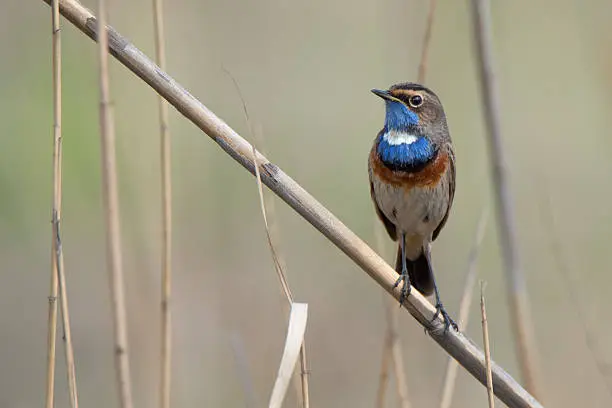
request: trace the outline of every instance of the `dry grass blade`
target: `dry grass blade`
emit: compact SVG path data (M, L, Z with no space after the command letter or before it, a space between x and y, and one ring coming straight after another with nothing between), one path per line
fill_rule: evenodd
M121 408L133 408L133 401L130 376L124 282L121 250L116 157L116 146L112 105L110 99L108 60L109 42L106 27L106 0L99 0L99 16L98 25L104 29L98 30L99 35L100 107L100 116L103 195L107 244L107 260L109 272L112 308L113 312L114 347L115 367Z
M484 295L484 291L485 285L483 281L480 281L480 302L482 322L482 326L484 347L486 368L486 374L487 382L486 386L487 390L489 408L494 408L494 397L491 367L490 348L488 328L488 323L486 315L486 311Z
M274 265L284 293L289 303L293 304L293 297L283 270L277 253L273 243L267 218L267 213L265 207L265 202L263 192L263 186L261 180L261 175L259 171L259 164L257 161L257 153L253 145L253 160L256 173L256 177L261 209L265 227L267 240L272 256Z
M281 264L280 259L273 244L268 223L263 192L263 186L261 180L261 175L259 171L259 165L257 162L257 152L253 145L253 159L259 195L261 209L265 227L267 239L277 273L283 290L288 301L292 308L297 304L293 302L293 297L283 270ZM302 391L302 407L309 408L309 387L307 363L305 351L305 340L301 340L300 347L301 381ZM246 109L246 105L243 99L243 105L248 119L248 113Z
M162 258L161 262L162 268L161 277L161 333L160 368L161 372L160 381L160 408L170 408L171 382L172 338L171 302L172 266L172 199L171 158L171 141L169 131L168 106L165 100L159 95L158 104L160 122L161 182L162 206ZM160 68L165 70L165 42L162 0L153 0L156 55L157 62Z
M255 152L262 182L343 252L385 290L399 301L400 290L394 287L397 274L380 256L301 186L259 152ZM160 94L183 115L208 135L230 156L252 174L256 173L253 158L253 147L249 143L165 72L160 69L141 51L114 29L109 28L113 40L109 42L112 55ZM432 304L417 291L413 292L404 303L405 309L429 332L429 337L456 359L472 376L486 385L484 370L484 354L474 343L462 333L453 330L445 331L443 319L439 316L434 319L436 311ZM541 404L532 396L500 366L492 362L492 370L494 389L500 400L510 407L541 408ZM60 0L60 12L85 34L95 40L97 36L97 21L94 15L75 0Z
M536 346L524 276L519 261L518 244L507 171L507 167L502 145L499 102L494 66L490 4L489 0L472 0L472 7L474 34L476 44L481 91L488 137L489 153L492 170L493 183L497 201L497 216L499 223L499 232L505 272L507 278L511 317L520 368L528 390L535 396L540 395Z
M254 146L252 146L252 156L259 196L261 210L265 228L268 245L272 256L273 261L281 286L291 308L294 306L293 297L285 275L280 257L273 242L270 227L268 220L263 190L263 186L259 169L259 164L257 160L257 152ZM302 339L300 350L300 360L301 374L300 372L302 405L305 408L309 408L309 387L307 363L305 347L305 341ZM227 75L231 78L241 100L246 121L252 135L255 134L249 115L247 106L238 83L229 70L223 68Z
M293 303L293 297L290 289L279 257L273 243L268 220L259 166L257 159L257 152L254 146L252 146L252 158L255 170L256 181L258 189L261 210L265 228L268 245L271 252L274 265L284 293L290 305ZM251 134L253 135L254 133L247 106L238 83L232 74L227 69L223 68L225 73L231 78L241 101L245 118Z
M276 379L270 399L269 408L280 408L284 400L296 364L301 352L308 315L308 305L303 303L292 303L286 340L283 354Z
M467 269L467 274L463 292L460 302L458 324L464 331L468 324L470 307L477 274L477 262L487 225L489 212L486 206L481 215L478 224L473 245L468 256ZM442 390L440 408L450 408L454 392L456 381L458 365L455 359L449 357Z
M270 236L270 240L275 243L274 248L275 248L276 256L280 270L285 271L286 267L282 254L282 252L279 248L280 238L280 232L277 221L274 198L269 195L264 195L264 204L263 208L267 214L268 228L268 232ZM301 351L300 372L293 377L293 387L299 401L306 401L301 406L309 405L308 379L304 377L308 375L305 348ZM263 150L265 139L261 125L256 125L251 130L254 134L254 138ZM238 83L234 80L235 86ZM246 106L243 101L244 106L246 111ZM263 194L263 187L261 192Z

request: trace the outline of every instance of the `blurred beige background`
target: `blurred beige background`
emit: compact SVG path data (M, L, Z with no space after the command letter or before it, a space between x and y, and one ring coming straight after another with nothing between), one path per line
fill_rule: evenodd
M612 340L609 260L612 237L611 129L612 87L612 4L608 1L495 1L493 12L505 148L508 156L521 247L544 376L546 407L611 407L612 351L606 347ZM382 125L384 105L368 90L415 79L428 4L425 0L349 1L220 1L166 0L168 73L250 141L241 103L225 67L239 82L254 122L264 130L266 154L373 246L375 219L368 191L366 159L373 139ZM266 405L282 351L286 325L282 298L265 239L254 179L192 125L172 110L175 245L173 402L176 407L244 407L247 402L240 379L246 362L258 405ZM48 289L49 285L52 122L50 8L41 1L4 0L0 5L0 277L0 368L0 407L35 407L44 402ZM81 407L117 407L112 355L112 336L101 207L98 120L97 49L89 39L62 19L64 99L64 185L63 236ZM289 282L297 300L310 303L307 334L312 407L374 407L385 324L382 290L349 260L283 203L275 198L281 250L286 260ZM132 375L137 407L157 405L160 258L159 149L155 94L125 68L112 61L112 94L115 102L121 187L120 198L129 313ZM467 256L483 204L492 200L468 9L465 2L439 2L433 34L427 82L444 101L458 160L458 181L453 214L433 250L438 279L448 311L456 317L464 280ZM447 357L405 312L399 319L411 400L415 407L437 406ZM479 264L479 277L486 281L493 358L514 375L518 375L511 336L495 224L490 222ZM153 56L151 1L113 2L109 22L147 54ZM470 376L460 370L454 407L486 407L485 390ZM57 406L68 406L62 347L58 347ZM479 311L475 299L467 332L480 345ZM593 358L609 369L602 378ZM292 392L284 405L297 406ZM393 390L387 406L397 406ZM389 244L385 256L391 260L393 250Z

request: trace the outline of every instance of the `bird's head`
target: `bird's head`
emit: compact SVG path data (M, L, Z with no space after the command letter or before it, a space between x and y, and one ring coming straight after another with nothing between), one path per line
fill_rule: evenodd
M385 100L386 106L385 124L377 139L377 151L382 161L389 167L396 170L417 171L435 158L440 147L450 139L443 107L438 97L429 89L421 85L413 83L401 83L393 86L387 90L372 89L372 92Z
M387 90L372 89L372 92L385 100L386 106L385 128L387 132L391 131L395 133L411 135L415 137L426 137L434 143L442 143L448 134L444 110L440 101L436 94L424 86L414 83L403 83L394 85Z

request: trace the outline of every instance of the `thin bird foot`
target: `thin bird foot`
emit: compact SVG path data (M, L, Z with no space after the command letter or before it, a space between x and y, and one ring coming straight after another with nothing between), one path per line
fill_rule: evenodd
M448 332L450 326L451 328L451 326L457 331L459 331L457 323L452 319L446 311L441 301L436 302L436 312L432 318L432 322L436 320L439 315L441 315L444 319L444 323L445 327L444 332Z
M398 287L403 280L403 284L401 289L400 300L400 307L402 306L409 295L411 291L411 285L408 276L407 272L401 274L396 281L394 285L394 288Z

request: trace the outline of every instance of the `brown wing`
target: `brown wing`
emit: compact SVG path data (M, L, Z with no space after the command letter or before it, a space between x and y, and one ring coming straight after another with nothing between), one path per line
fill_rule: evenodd
M444 226L449 216L450 210L453 202L455 190L455 182L456 178L455 167L455 160L454 153L450 145L447 145L447 149L449 157L449 171L448 175L449 179L449 189L448 204L447 208L446 213L440 223L433 232L432 241L436 241L435 240Z
M374 193L373 185L370 181L370 187L371 197L377 214L380 219L383 223L388 233L392 240L397 241L397 234L395 225L385 216L378 206L375 198Z

